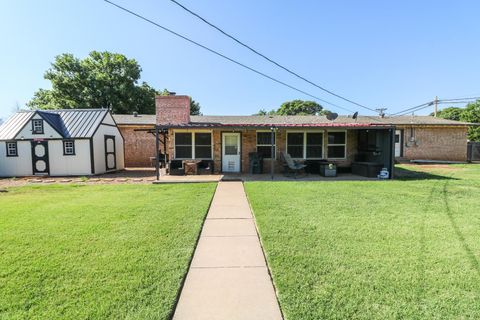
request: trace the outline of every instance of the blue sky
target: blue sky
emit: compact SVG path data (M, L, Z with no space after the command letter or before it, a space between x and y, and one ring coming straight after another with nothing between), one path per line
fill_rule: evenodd
M357 1L201 0L179 0L185 5L265 54L323 86L372 108L387 107L389 113L430 101L437 95L441 98L454 98L480 95L480 25L478 21L480 1L372 1ZM119 52L137 60L143 68L142 79L158 89L164 88L191 96L201 103L203 114L253 114L261 108L271 109L288 100L310 98L238 67L123 12L100 0L84 0L80 1L48 0L43 1L17 0L0 3L1 74L0 83L0 118L6 118L18 106L23 107L38 88L49 88L49 83L43 79L43 74L55 56L67 52L83 58L92 50ZM362 114L370 113L332 97L276 68L208 27L167 0L115 1L120 4L251 66L311 93ZM326 107L343 114L342 110Z

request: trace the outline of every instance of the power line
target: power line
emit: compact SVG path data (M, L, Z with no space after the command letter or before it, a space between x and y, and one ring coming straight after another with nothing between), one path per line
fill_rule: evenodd
M417 107L416 109L404 112L403 112L400 114L398 114L394 116L391 117L393 118L402 116L412 113L428 108L432 106L432 104L428 104L420 107Z
M390 116L401 116L406 114L409 113L418 111L434 105L435 101L430 101L423 104L413 107L405 109L395 113L390 114ZM441 99L437 100L438 105L439 104L463 104L475 101L479 99L480 99L480 97L469 97L465 98L445 99Z
M264 59L302 80L318 88L327 93L343 100L370 111L376 112L376 110L372 108L366 106L344 97L313 82L314 81L309 80L288 68L270 58L248 45L223 30L191 10L175 0L169 0L174 3L189 13L193 15L205 23L218 31L227 37L231 39Z
M128 13L149 23L182 39L206 50L218 56L231 62L255 73L273 81L317 100L325 103L337 108L353 113L354 111L340 106L333 103L320 98L303 90L286 83L262 72L246 65L223 54L189 38L157 23L139 14L132 11L113 2L108 0L103 0L106 2Z
M447 101L439 100L438 103L443 104L467 104L472 102L471 100L469 101Z
M470 97L468 98L464 98L448 99L442 99L438 101L451 101L466 100L476 100L480 99L480 97Z
M408 113L412 111L416 111L415 109L419 108L432 106L434 102L432 101L430 101L416 106L414 107L408 108L395 113L390 114L390 116L393 116L398 115L404 113Z

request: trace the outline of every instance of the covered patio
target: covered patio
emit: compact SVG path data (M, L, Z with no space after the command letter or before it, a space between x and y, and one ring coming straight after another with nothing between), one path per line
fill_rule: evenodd
M394 160L395 130L393 126L383 126L355 123L346 124L298 125L285 124L281 125L230 125L214 123L204 124L193 123L185 126L156 126L155 131L158 152L155 160L156 176L158 181L169 180L179 180L181 176L221 175L227 177L238 177L242 180L289 180L288 172L298 179L322 180L322 175L332 175L341 179L352 179L355 175L367 178L376 178L383 170L389 174L385 178L392 178ZM166 175L176 177L161 179ZM303 170L295 170L297 165Z

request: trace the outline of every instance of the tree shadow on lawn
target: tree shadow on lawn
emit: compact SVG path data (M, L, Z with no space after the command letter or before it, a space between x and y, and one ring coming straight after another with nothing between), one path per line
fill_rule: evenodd
M395 167L394 171L394 175L395 179L400 180L460 180L446 174L445 175L424 171L411 170L409 169L399 167ZM421 170L421 166L417 168Z

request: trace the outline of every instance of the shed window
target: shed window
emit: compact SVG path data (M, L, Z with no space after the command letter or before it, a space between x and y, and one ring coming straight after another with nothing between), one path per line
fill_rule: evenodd
M337 132L328 132L328 158L333 159L344 159L346 156L346 132L344 131L341 131Z
M75 147L74 140L65 140L64 139L63 144L64 155L75 155Z
M18 153L17 142L6 142L6 153L7 157L14 157L18 156Z
M269 131L261 132L263 131L258 132L257 130L257 142L256 140L257 148L257 153L259 154L264 158L272 158L272 135L273 133L273 138L274 144L273 143L274 157L275 159L276 155L276 137L274 132Z
M292 158L309 159L321 159L323 156L323 132L307 132L287 132L287 152Z
M32 133L35 134L43 134L44 132L44 127L43 120L41 119L33 119L32 122Z
M212 137L210 132L175 132L175 159L212 159Z

